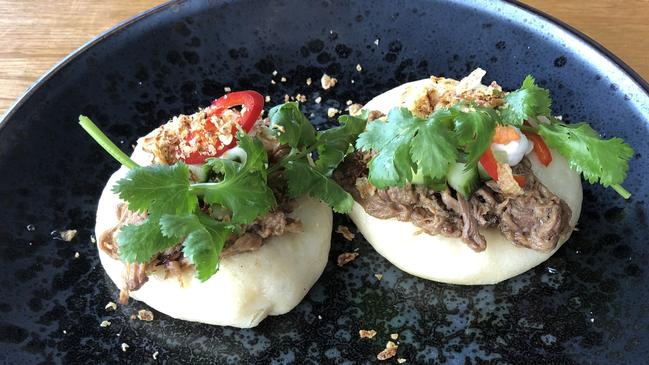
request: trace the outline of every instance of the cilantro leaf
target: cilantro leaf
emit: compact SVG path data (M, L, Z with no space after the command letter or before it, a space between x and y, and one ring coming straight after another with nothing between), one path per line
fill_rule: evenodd
M506 104L501 110L502 123L513 125L518 127L522 126L524 120L542 115L543 116L549 116L551 113L551 98L548 90L541 88L535 84L535 79L529 74L523 81L521 88L509 93L505 98Z
M202 212L196 214L176 215L165 215L160 218L160 223L162 231L165 236L183 239L183 254L195 265L196 271L196 276L199 280L204 281L210 278L213 274L217 272L220 260L220 254L228 237L235 231L234 226L228 223L216 221Z
M287 144L293 148L302 148L310 145L314 143L316 139L316 134L314 128L309 121L300 110L297 102L290 102L273 107L269 112L270 126L275 132L280 143Z
M436 112L420 127L418 132L412 140L410 153L413 161L417 166L417 172L434 180L439 180L444 178L449 170L450 166L455 163L458 158L457 142L453 133L450 132L448 123L451 118L451 114L446 110L441 110Z
M490 145L495 131L497 116L496 112L492 109L484 107L472 106L467 107L465 104L457 104L449 110L453 113L455 121L455 135L459 144L464 147L467 154L466 161L466 166L469 168L475 167L477 163L482 155Z
M191 187L197 192L203 194L204 201L209 204L219 204L231 210L233 214L232 221L243 224L248 224L258 217L267 213L275 203L275 198L264 177L258 172L246 172L242 170L241 164L233 161L222 159L214 159L212 165L214 170L224 175L223 180L216 183L209 183L195 184Z
M568 125L556 122L552 124L539 123L539 133L549 147L558 150L568 161L570 166L578 172L583 174L584 178L592 184L599 182L605 187L620 184L625 180L628 169L628 162L634 153L633 149L620 138L612 138L607 140L601 139L598 133L585 123L581 123Z
M126 262L131 262L144 263L150 261L153 256L157 253L165 250L176 245L179 241L173 238L163 236L160 230L157 218L149 216L142 224L131 224L123 226L118 234L117 239L119 243L120 258Z
M346 115L339 117L339 122L341 126L318 132L317 138L318 148L318 158L316 162L316 168L327 175L330 175L332 171L336 168L349 152L350 148L360 133L364 132L366 125L366 120L352 116Z
M266 214L275 203L274 194L267 184L265 167L267 162L267 155L260 141L241 133L237 137L240 142L239 146L246 152L246 160L243 164L235 161L219 158L210 158L205 162L216 172L223 175L221 182L193 184L191 189L195 192L203 195L204 201L209 204L219 204L231 210L233 214L232 219L235 223L248 224L258 217Z
M172 165L162 165L158 164L134 168L128 171L127 176L117 182L112 191L118 194L121 199L127 201L129 205L129 209L133 211L146 212L153 215L190 213L197 207L198 201L196 196L189 191L189 169L182 161Z
M245 171L255 172L256 171L261 172L265 177L268 160L267 154L260 140L252 137L246 133L239 131L236 135L237 142L240 148L242 148L246 153L246 160L243 167Z
M406 108L393 108L389 112L386 123L378 120L369 124L364 132L360 134L356 142L356 147L365 152L372 150L377 154L369 161L369 181L378 188L385 188L391 186L404 186L406 181L411 180L413 163L409 151L409 143L424 120L415 116Z
M288 192L291 197L295 198L307 194L312 197L317 198L331 206L333 210L339 213L350 213L353 205L353 197L335 182L320 171L310 166L307 162L297 161L291 161L286 166L285 174L288 184Z

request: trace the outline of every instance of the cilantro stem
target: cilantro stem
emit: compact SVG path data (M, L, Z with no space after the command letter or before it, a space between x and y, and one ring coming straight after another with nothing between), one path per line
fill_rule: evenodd
M610 186L620 195L625 199L629 199L631 195L632 194L619 184L614 184Z
M80 115L79 118L79 123L84 130L109 154L121 164L130 169L132 169L140 166L136 163L118 147L86 116Z

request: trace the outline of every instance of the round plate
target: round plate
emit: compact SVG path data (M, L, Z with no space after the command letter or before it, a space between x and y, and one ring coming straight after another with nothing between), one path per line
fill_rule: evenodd
M112 30L70 56L33 87L8 113L0 125L0 262L0 362L11 363L157 363L373 363L392 333L399 333L397 357L413 363L643 363L649 356L649 304L647 201L648 145L649 96L647 84L609 53L574 31L521 5L489 1L408 1L298 0L250 1L181 1L160 6ZM270 104L283 102L284 95L306 94L304 109L319 127L335 123L326 117L327 107L345 108L345 101L363 102L393 86L433 74L459 78L478 66L488 70L487 81L497 80L507 88L516 88L527 73L553 92L554 112L571 121L587 120L605 135L625 138L636 150L626 187L635 195L626 202L609 189L585 184L585 202L579 229L554 257L531 271L498 285L467 287L433 283L402 273L373 251L359 234L351 243L335 233L329 266L301 304L288 314L267 319L258 328L242 330L182 322L156 312L152 323L128 318L144 305L136 301L108 312L104 305L116 299L118 291L103 272L91 237L98 196L109 175L119 167L77 125L78 114L88 115L128 153L137 138L179 113L190 113L222 94L225 87L257 90L273 99ZM342 268L335 266L336 255L359 248L360 258ZM325 92L318 84L323 71L339 79L338 86ZM78 229L77 237L66 243L50 232L63 229ZM376 329L375 339L359 339L358 329ZM345 216L336 216L336 223L354 227ZM98 325L105 319L112 323L108 328Z

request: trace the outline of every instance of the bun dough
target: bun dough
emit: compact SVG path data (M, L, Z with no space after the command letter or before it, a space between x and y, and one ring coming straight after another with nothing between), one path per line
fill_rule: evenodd
M402 222L395 219L378 219L366 213L360 204L355 203L350 216L366 239L380 254L402 270L419 277L444 283L473 285L497 283L529 270L548 259L569 238L570 233L560 239L556 249L551 252L545 253L515 246L495 228L479 230L487 239L487 249L479 253L473 251L459 238L450 238L439 235L433 236L420 232L419 228L408 222ZM580 215L583 195L580 176L569 167L566 160L557 151L552 151L553 161L548 167L543 166L532 152L528 156L532 165L532 169L539 181L567 203L572 212L570 224L575 227ZM365 105L365 109L378 110L386 114L392 107L400 105L401 96L407 87L420 87L431 81L426 79L405 84L378 96Z
M177 277L165 278L162 270L149 275L149 281L138 290L130 292L130 297L144 302L153 308L174 318L217 325L245 328L254 327L267 316L287 313L300 302L322 273L327 262L330 246L332 226L332 212L328 206L312 198L303 198L291 216L302 221L303 231L269 238L259 250L227 257L221 261L219 271L205 282L201 282L190 273L185 275L183 288ZM125 176L129 169L122 167L112 175L102 193L98 206L96 225L96 237L117 223L116 207L121 201L111 190L115 182ZM125 285L122 276L125 265L99 250L100 260L106 272L119 289ZM133 160L142 165L150 165L154 156L142 150L139 143L132 156Z

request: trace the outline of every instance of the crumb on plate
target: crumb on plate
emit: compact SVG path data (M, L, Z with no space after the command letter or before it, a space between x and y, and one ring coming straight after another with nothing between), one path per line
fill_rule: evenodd
M335 117L339 112L340 114L340 110L336 108L330 107L329 109L328 107L327 114L329 118L331 118Z
M366 338L371 339L375 337L377 333L377 331L373 330L366 330L362 329L360 330L359 331L359 335L361 339Z
M355 260L359 255L359 253L357 252L347 252L339 255L337 259L337 266L342 267L348 263Z
M325 73L321 78L321 85L324 90L327 90L334 87L338 81L335 77L331 77Z
M61 240L65 241L66 242L70 242L77 234L77 230L73 229L69 229L71 230L63 230L59 232Z
M388 341L384 350L377 354L377 359L383 361L391 358L395 356L397 352L398 347L394 342L390 341Z
M351 232L347 226L342 225L338 225L336 232L342 235L346 240L351 241L355 238L355 234Z
M138 311L137 317L139 320L146 321L153 321L154 317L153 313L151 311L144 309L142 309Z
M361 111L363 106L362 105L358 103L354 103L348 107L349 114L353 116L359 115Z

